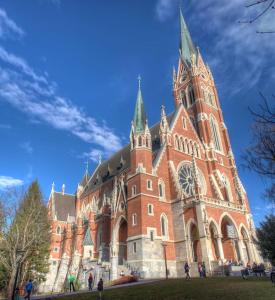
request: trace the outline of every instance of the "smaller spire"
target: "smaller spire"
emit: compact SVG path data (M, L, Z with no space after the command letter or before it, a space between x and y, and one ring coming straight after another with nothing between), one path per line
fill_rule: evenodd
M165 107L164 105L161 105L161 117L165 117L166 116Z
M98 159L98 164L100 165L102 162L102 155L100 153Z
M89 173L89 161L87 158L87 161L85 163L86 167L85 170L85 174L88 175Z
M138 92L137 97L135 110L133 122L134 131L137 133L139 133L144 132L146 125L146 115L145 113L143 100L141 90L141 78L139 74L138 79Z
M177 82L176 81L177 76L175 66L173 66L173 82Z
M62 195L66 194L65 193L65 184L63 182L62 187Z
M55 188L55 185L53 181L52 186L51 192L53 193Z

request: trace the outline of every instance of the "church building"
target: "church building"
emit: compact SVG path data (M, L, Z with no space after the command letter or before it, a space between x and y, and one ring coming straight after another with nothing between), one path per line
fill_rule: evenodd
M253 240L255 229L246 192L239 177L233 154L227 129L224 120L215 83L210 69L204 61L199 49L194 45L182 13L180 13L180 44L178 66L173 72L173 88L174 110L171 114L167 114L163 105L160 109L160 122L150 128L145 110L146 97L143 98L140 79L132 124L129 124L130 140L128 144L105 161L99 163L91 175L87 169L74 194L67 194L63 185L61 192L57 192L53 184L48 205L52 228L50 260L50 271L43 287L44 291L59 291L63 289L69 274L74 274L80 282L85 282L89 273L93 272L96 277L103 277L105 281L119 278L122 269L125 274L136 273L145 278L179 277L184 276L184 263L189 262L191 276L197 276L198 263L205 262L208 274L219 274L222 265L228 262L254 263L261 260Z

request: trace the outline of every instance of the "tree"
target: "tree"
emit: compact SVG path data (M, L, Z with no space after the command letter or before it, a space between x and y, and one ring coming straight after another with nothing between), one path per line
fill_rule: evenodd
M38 283L44 280L45 276L48 271L48 259L50 247L50 224L48 218L47 208L44 203L38 182L34 181L29 187L27 191L20 199L18 208L12 214L10 209L5 211L5 220L2 232L2 238L0 241L0 265L2 265L7 272L8 281L7 288L8 294L11 295L15 279L18 264L21 264L21 270L19 273L19 282L22 283L31 278ZM5 199L6 203L10 199Z
M270 216L266 216L265 220L261 223L259 228L257 230L257 236L258 240L256 241L259 247L263 257L266 258L271 261L272 265L275 265L275 215L268 215Z
M248 20L243 21L239 21L239 23L246 23L250 24L254 23L266 15L271 13L275 13L275 0L254 0L247 2L248 3L244 6L248 9L254 9L254 16L252 17ZM263 30L257 31L257 33L275 33L275 29Z
M257 173L267 179L271 181L271 185L266 189L265 196L266 198L275 203L275 135L275 106L270 106L266 98L261 94L262 100L263 98L263 103L259 105L258 111L250 110L250 111L254 118L253 133L253 141L251 145L245 151L243 157L244 161L244 165L249 169Z

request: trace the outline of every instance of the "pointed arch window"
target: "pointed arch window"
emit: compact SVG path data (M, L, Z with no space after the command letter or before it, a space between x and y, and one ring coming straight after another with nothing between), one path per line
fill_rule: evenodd
M214 99L213 94L209 93L208 98L209 98L209 102L212 106L216 105L214 103Z
M59 234L61 233L61 227L59 226L57 226L56 233Z
M167 216L164 214L161 215L161 221L160 219L161 223L161 233L162 237L167 239L168 237L168 223Z
M218 128L217 123L213 116L211 116L210 119L210 124L212 136L213 144L214 142L214 147L217 151L221 151L222 150L221 147L220 137Z
M179 139L177 135L175 137L175 147L178 151L180 149L179 144Z
M183 104L186 109L187 107L187 100L186 93L183 89L181 92L181 98L182 104Z
M165 189L164 184L162 180L160 180L158 184L159 193L159 197L163 199L165 196Z
M190 86L189 89L189 97L190 105L194 104L195 100L194 90L192 86Z
M142 137L140 135L138 138L138 146L141 147L142 145Z

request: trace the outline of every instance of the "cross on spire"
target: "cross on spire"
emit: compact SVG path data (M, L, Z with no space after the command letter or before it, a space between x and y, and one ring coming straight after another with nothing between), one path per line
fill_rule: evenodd
M141 88L141 77L139 74L137 80L138 78L138 87L140 91Z

